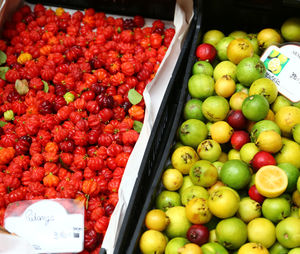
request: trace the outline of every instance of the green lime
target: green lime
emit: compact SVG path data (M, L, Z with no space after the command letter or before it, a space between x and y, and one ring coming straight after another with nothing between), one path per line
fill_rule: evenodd
M264 96L255 94L246 98L243 102L242 107L242 112L244 115L248 120L257 121L263 120L267 115L269 110L269 105L268 101Z
M238 190L243 188L247 186L251 180L251 174L248 165L244 162L240 160L230 160L226 162L225 162L222 168L220 173L220 177L223 183L224 183L230 187Z
M192 119L197 119L203 121L205 121L205 117L203 116L202 109L202 101L198 99L190 99L185 105L183 111L183 116L185 120Z
M298 168L293 165L293 164L287 162L285 163L281 163L276 166L280 167L287 175L288 179L288 185L286 191L287 192L291 193L292 192L296 189L297 185L297 181L299 176L299 172Z

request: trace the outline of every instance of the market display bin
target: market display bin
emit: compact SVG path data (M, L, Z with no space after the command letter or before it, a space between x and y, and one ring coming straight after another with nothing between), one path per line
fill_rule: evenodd
M222 31L225 35L236 30L242 30L248 33L256 33L264 28L274 28L279 29L282 24L287 18L295 16L299 17L300 2L296 0L287 1L283 0L264 0L260 1L256 0L248 0L244 1L234 0L217 0L209 1L201 0L196 3L198 7L196 24L192 40L189 46L189 54L187 58L183 60L185 66L185 70L181 69L176 73L180 75L174 78L174 86L167 91L162 102L146 151L144 155L140 170L140 174L135 184L133 194L128 207L120 232L114 254L121 253L141 253L139 246L139 240L142 234L146 229L144 222L147 212L154 208L156 196L164 189L161 180L163 172L171 164L170 156L174 150L178 128L183 121L183 108L187 100L191 98L187 87L189 78L192 76L192 68L197 59L195 53L205 31L215 29Z
M174 108L177 108L177 97L181 91L182 78L185 72L185 68L188 61L190 45L193 39L193 35L197 27L199 4L197 0L183 1L174 0L160 1L155 0L150 2L129 0L124 0L111 1L107 0L95 1L89 0L85 1L79 0L74 1L60 0L43 0L37 1L33 0L29 0L24 2L32 6L38 3L54 8L61 7L74 11L92 8L99 12L103 12L108 15L114 15L124 17L132 17L136 15L141 15L146 19L153 20L158 19L172 23L176 17L174 14L179 3L181 7L188 2L192 4L188 7L185 6L192 15L187 15L183 21L188 29L181 28L181 37L171 43L176 43L176 54L178 57L174 59L174 54L169 54L165 62L161 64L162 68L168 69L169 75L159 69L155 77L157 86L155 90L159 89L159 84L162 83L166 89L160 92L160 97L165 93L170 95L174 89L173 98ZM104 239L110 239L108 244L101 249L101 253L112 253L114 243L118 239L116 235L118 231L114 228L106 234ZM115 224L117 228L122 226L122 217L112 216L110 223ZM165 100L161 103L165 105L170 105L169 111L170 117L173 110L169 100ZM141 159L144 156L144 150L136 152ZM157 118L162 119L162 114L166 115L165 110L160 112ZM153 144L154 136L150 137L149 144ZM160 82L160 76L169 77ZM153 126L151 122L148 128L150 133ZM152 113L153 122L156 117L156 112ZM173 59L173 63L169 66L168 59ZM145 174L146 171L142 170L139 175ZM124 253L121 250L115 253ZM162 127L157 125L156 129ZM125 203L122 208L127 207ZM160 142L155 144L160 146ZM135 201L135 196L131 199ZM140 179L136 180L139 184ZM21 4L25 1L19 1ZM145 143L149 142L147 138ZM133 175L133 181L136 181ZM145 153L150 154L147 150ZM142 165L141 169L145 169ZM118 250L118 246L114 249ZM169 95L164 98L169 98ZM136 191L133 195L136 196ZM110 248L106 249L107 245ZM148 189L147 185L144 186ZM164 80L170 80L167 82ZM155 130L153 133L157 133ZM126 168L124 174L126 174Z

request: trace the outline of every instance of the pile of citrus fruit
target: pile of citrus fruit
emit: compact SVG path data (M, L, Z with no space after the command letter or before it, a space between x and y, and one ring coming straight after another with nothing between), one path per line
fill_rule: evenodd
M268 64L261 61L260 56L267 47L289 41L300 41L300 19L289 19L281 26L281 31L270 28L264 29L255 34L250 34L243 31L234 31L227 36L219 30L210 30L205 32L202 43L198 46L195 53L197 58L187 85L189 97L182 111L182 118L170 156L170 160L162 175L161 188L156 198L153 209L146 214L144 231L140 237L139 244L142 253L151 253L220 254L235 253L242 254L287 253L291 254L300 253L300 173L300 104L289 100L278 93L276 84L265 76L267 71L275 71ZM278 61L287 61L281 57Z

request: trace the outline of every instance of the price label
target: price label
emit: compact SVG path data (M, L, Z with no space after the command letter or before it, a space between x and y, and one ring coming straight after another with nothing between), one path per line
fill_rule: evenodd
M35 250L35 253L54 253L71 252L76 253L83 250L84 232L84 207L74 200L64 199L62 200L40 200L36 202L32 201L24 201L16 202L7 207L5 218L5 228L9 231L27 240Z
M276 85L278 89L279 93L286 97L293 102L297 102L300 101L300 47L296 45L285 45L280 48L276 46L271 46L265 51L261 57L261 59L264 64L266 68L266 77L273 81Z

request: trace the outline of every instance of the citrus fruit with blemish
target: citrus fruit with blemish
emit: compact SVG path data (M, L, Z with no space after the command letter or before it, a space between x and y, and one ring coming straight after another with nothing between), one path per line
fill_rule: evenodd
M178 190L181 186L183 182L183 176L181 172L179 170L170 168L172 169L169 169L165 170L162 176L162 182L164 186L167 190L173 191Z
M227 48L227 56L229 60L235 64L239 64L244 58L248 57L252 57L254 53L254 49L250 41L244 38L237 38L230 42Z
M231 96L235 91L236 87L235 82L230 75L224 75L215 82L215 91L217 95L227 98Z
M163 211L159 209L151 209L146 215L145 220L145 224L148 229L151 229L159 231L164 231L167 226L169 222L169 220L164 211Z
M199 160L199 157L197 153L192 147L188 146L181 146L174 151L171 157L171 162L174 168L178 169L180 171L184 174L188 174L189 172L190 167L198 160Z

